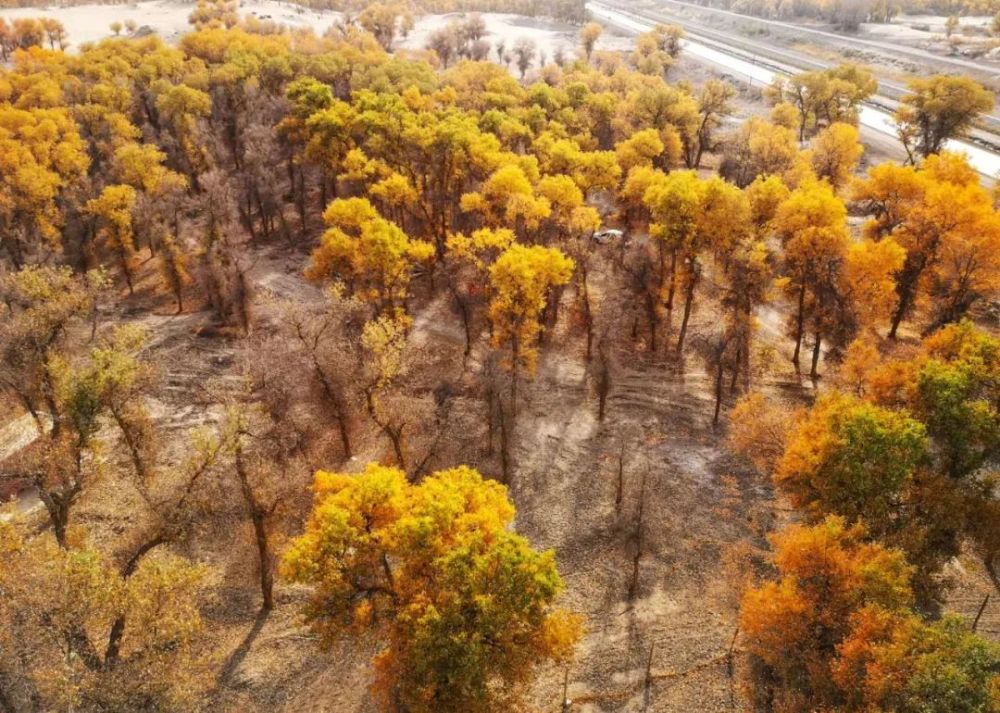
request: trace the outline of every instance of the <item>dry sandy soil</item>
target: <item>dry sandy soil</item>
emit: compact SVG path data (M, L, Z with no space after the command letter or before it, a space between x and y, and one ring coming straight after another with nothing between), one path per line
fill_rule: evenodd
M863 23L860 28L861 36L869 36L894 42L915 43L938 43L945 40L947 17L934 15L903 15L895 17L890 23ZM958 16L958 28L954 34L954 38L968 41L988 41L993 18L988 16Z
M113 36L110 26L111 22L133 20L140 28L147 27L169 42L176 42L182 34L192 29L187 20L195 4L162 0L151 0L127 5L83 5L66 7L0 9L0 17L12 18L33 17L56 17L66 26L71 50L85 43L98 41ZM559 46L571 51L577 44L577 27L562 22L495 13L484 13L488 32L485 38L493 44L502 40L510 48L520 38L532 39L550 59ZM342 17L339 12L310 10L296 5L275 0L250 0L240 4L240 14L274 21L295 28L310 27L318 34L323 34ZM408 49L423 49L432 32L460 18L461 14L418 16L413 30L408 37L399 41L398 46ZM599 43L599 49L624 49L628 43L624 38L606 38Z
M563 293L558 324L547 337L536 377L522 388L508 488L518 510L516 527L540 548L554 548L566 586L563 603L585 616L586 635L569 670L543 670L530 694L531 711L558 711L565 681L572 711L745 711L738 684L743 663L738 643L730 659L741 582L760 565L766 551L766 534L795 515L775 497L767 480L724 451L724 429L711 426L711 384L700 360L692 355L684 362L646 352L642 328L632 340L633 308L609 253L598 257L590 283L598 329L618 345L612 356L612 385L605 419L598 421L594 365L586 362L572 288ZM186 555L208 567L211 596L204 610L211 631L206 646L220 663L209 711L375 713L367 688L372 641L344 642L325 654L297 619L305 591L279 584L276 610L266 619L257 618L252 540L238 497L213 503L211 520L180 547ZM104 316L146 325L153 333L147 356L162 369L162 387L150 406L169 441L170 458L180 460L191 428L217 421L221 409L212 402L234 385L241 341L195 335L212 317L197 308L178 316L171 313L169 298L154 294L156 278L150 265L135 297ZM426 437L407 443L414 461L428 457L428 470L466 462L492 478L503 478L499 454L487 452L484 407L477 382L490 348L482 333L468 360L462 358L463 341L457 318L447 301L425 296L415 299L408 390L416 411L433 408L434 390L446 383L452 395L431 455ZM270 329L273 298L319 304L323 294L300 276L305 253L274 249L261 252L249 276L256 287L256 333ZM755 378L755 386L776 397L808 401L814 385L797 379L788 360L789 345L782 333L783 305L761 311L759 343L774 350L759 362L769 373ZM85 496L74 517L101 544L131 523L129 497L103 481ZM953 596L952 607L972 617L987 583L972 560L951 566L960 583ZM358 455L346 463L319 464L351 471L388 454L386 444L359 416L355 423ZM286 474L299 493L288 515L290 531L296 531L308 507L308 468ZM713 327L710 279L697 302L690 345ZM993 606L981 622L982 633L1000 635L1000 608ZM629 593L639 539L642 549L632 598ZM641 531L636 523L641 493L644 501Z
M710 380L696 355L682 362L649 353L631 338L632 303L608 254L590 278L599 328L606 327L614 345L611 391L605 418L598 421L594 365L585 361L572 288L562 296L559 321L547 340L535 379L524 387L515 431L510 493L518 509L517 528L538 547L554 548L566 585L564 604L585 615L586 635L569 670L543 670L529 697L537 711L559 710L565 680L574 712L744 710L738 684L742 658L727 656L733 641L740 584L766 553L766 534L795 515L777 501L767 480L724 451L724 428L713 428ZM346 642L323 654L297 618L304 591L279 584L276 610L265 620L255 618L257 603L250 532L236 500L216 503L216 519L183 545L186 555L209 566L212 597L204 612L212 635L206 645L220 661L218 681L207 709L221 712L370 713L375 709L366 691L373 644L369 641ZM498 479L503 474L499 456L486 450L485 410L477 382L489 350L484 337L465 361L459 321L447 301L423 297L414 302L413 356L407 390L416 413L437 413L441 439L415 438L408 444L414 461L427 457L429 470L465 462ZM234 385L240 341L194 335L211 320L207 310L172 315L168 298L154 297L155 270L151 263L136 297L106 316L143 323L154 333L148 356L162 367L163 387L151 406L179 458L192 427L216 421L220 411L211 399ZM185 30L190 6L149 1L136 6L93 6L58 10L76 44L108 35L107 23L133 15L138 23L154 25L168 39ZM262 252L249 275L256 288L258 330L268 330L271 297L319 304L323 294L300 276L306 253L275 249ZM774 396L808 401L814 385L799 381L791 368L780 306L762 311L759 342L774 349L763 361L770 369L755 385ZM505 16L487 16L491 39L530 37L546 48L576 44L572 27ZM128 500L104 483L88 494L75 516L99 538L118 527ZM353 470L387 454L386 442L358 415L357 456L345 464L317 464ZM271 1L242 6L285 23L295 19L322 29L336 18ZM963 575L952 606L972 614L983 596L983 574L970 562L954 566ZM288 518L294 531L306 514L309 469L287 474L299 492ZM714 325L708 283L694 314L691 345ZM451 17L423 17L404 45L419 47L427 35ZM670 77L704 80L707 70L682 59ZM986 633L1000 634L1000 607L991 606L981 625ZM446 415L434 409L434 392L446 383L451 394ZM0 432L0 444L16 445L25 436L17 426ZM738 101L740 117L762 110L751 96ZM638 576L629 597L635 556L641 542ZM641 532L636 523L641 492L645 494ZM608 37L609 48L624 40Z
M631 340L632 309L608 254L591 278L591 291L601 307L596 319L620 347L613 357L612 388L604 421L598 421L593 366L586 363L572 289L563 294L559 321L547 341L535 380L523 386L514 442L510 494L518 509L517 528L540 548L554 548L566 585L564 604L585 616L587 634L566 677L573 711L639 711L648 695L650 711L742 710L738 689L739 657L727 658L734 631L738 583L748 570L747 551L759 560L776 517L769 484L722 449L723 431L711 427L711 386L696 356L683 363L646 353L644 342ZM206 644L222 664L211 711L328 711L366 713L374 710L366 689L372 642L346 643L324 654L296 617L305 592L279 585L276 610L265 620L255 619L254 556L240 501L235 497L214 503L212 520L180 547L186 555L208 566L211 597L204 612L212 635ZM162 386L150 406L168 440L168 459L180 460L191 428L217 421L221 409L213 401L235 384L240 340L195 336L212 319L206 310L172 315L169 299L154 294L156 278L151 263L135 297L106 313L105 318L144 324L153 333L147 356L161 368ZM490 477L501 478L499 455L487 453L484 408L477 382L489 348L484 334L465 362L460 325L446 300L417 299L411 342L413 357L407 388L416 409L432 408L434 390L447 383L453 395L428 470L466 462ZM267 331L273 298L319 303L323 294L300 276L305 254L275 250L262 253L250 274L256 289L257 331ZM106 547L124 527L134 527L131 498L108 481L99 482L82 500L73 518ZM357 456L346 464L322 464L352 470L387 454L386 443L357 417ZM567 671L543 670L530 696L538 710L556 710ZM786 360L778 357L774 376L759 385L775 393L800 393ZM300 490L288 519L296 531L308 506L308 469L287 474ZM692 344L714 319L704 306L695 315ZM428 456L428 439L415 438L408 444L414 461ZM628 597L638 539L642 542L634 597ZM645 492L641 536L637 529L638 502ZM616 507L620 458L622 466L622 497ZM652 647L650 686L644 685Z
M76 6L0 9L0 17L12 18L31 17L53 17L62 21L67 30L71 50L85 43L98 41L114 35L109 27L112 22L134 20L139 28L147 27L169 42L176 41L182 34L191 30L188 17L196 4L192 2L174 2L170 0L151 0L127 5L109 5L97 4ZM310 26L321 34L340 17L339 13L310 11L296 5L269 0L250 0L240 4L240 12L245 15L268 16L273 20L294 27Z

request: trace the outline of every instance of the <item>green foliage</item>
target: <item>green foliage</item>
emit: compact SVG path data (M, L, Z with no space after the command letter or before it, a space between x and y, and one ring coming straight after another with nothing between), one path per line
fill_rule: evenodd
M872 655L869 699L881 709L910 713L992 713L1000 708L998 671L1000 667L1000 646L972 633L962 617L952 614L930 625L911 620L895 631L889 640L876 647Z
M837 513L853 522L863 518L877 534L885 533L895 518L903 495L918 468L927 461L928 442L924 426L906 415L837 395L831 395L821 400L792 434L783 457L777 466L776 481L793 494L797 503L820 513Z
M305 533L294 542L284 561L285 576L315 588L305 612L306 617L327 643L358 629L373 628L387 647L376 658L375 691L385 710L440 711L492 711L515 700L517 688L539 662L568 655L578 635L576 619L552 607L562 586L551 552L539 553L509 528L515 512L503 487L465 466L432 474L416 485L409 484L401 471L372 464L357 475L317 472L315 483L316 502Z
M909 579L912 571L900 552L866 543L862 527L845 528L842 519L829 518L814 527L790 526L774 539L778 579L749 590L741 603L741 623L751 658L750 682L752 698L762 710L770 704L791 711L832 710L867 710L942 713L949 711L992 713L996 710L1000 646L974 634L960 617L951 615L928 625L911 610Z
M917 376L915 411L925 423L940 450L945 470L954 478L970 474L996 455L1000 446L1000 341L976 329L967 321L947 328L932 337L928 346L930 358L922 365Z

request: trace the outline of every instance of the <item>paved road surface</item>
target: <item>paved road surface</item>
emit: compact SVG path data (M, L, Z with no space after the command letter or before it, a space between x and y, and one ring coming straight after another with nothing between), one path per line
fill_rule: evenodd
M686 53L724 69L749 81L763 86L771 84L774 79L782 74L691 40L683 40L682 45ZM594 17L630 32L641 33L649 31L654 27L654 23L637 15L616 10L597 2L591 2L586 6ZM968 157L971 165L981 174L993 180L1000 171L1000 155L961 140L950 140L946 146L949 150L965 153ZM896 126L890 113L865 104L860 111L859 123L864 127L883 137L891 137L897 146L902 147L896 135Z

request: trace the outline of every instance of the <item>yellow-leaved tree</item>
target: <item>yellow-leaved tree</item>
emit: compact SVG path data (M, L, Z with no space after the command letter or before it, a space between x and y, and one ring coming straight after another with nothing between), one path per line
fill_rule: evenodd
M489 269L492 297L489 307L489 315L493 325L493 340L496 347L507 345L510 349L511 387L512 408L516 412L517 385L519 369L522 365L529 373L533 372L537 359L536 343L542 330L541 316L548 303L550 293L553 288L565 285L570 281L574 267L574 261L556 248L515 244L503 252Z
M900 324L926 300L931 304L931 328L960 320L977 303L996 294L1000 273L1000 219L989 194L980 184L976 174L962 155L944 152L929 157L918 167L881 164L870 169L865 179L856 185L853 197L868 209L872 216L865 228L866 235L875 240L894 239L905 251L905 261L895 274L897 301L892 315L889 336L894 339Z
M780 578L749 590L742 600L740 622L750 660L751 695L759 704L768 699L782 711L841 710L842 697L832 678L838 645L851 635L858 614L871 608L888 613L903 613L912 600L909 578L911 570L901 552L865 542L864 526L847 526L841 518L830 517L813 526L793 525L774 537L774 562Z
M15 267L19 267L44 243L58 244L63 216L57 199L68 186L85 174L89 164L86 147L68 111L64 108L23 110L4 102L3 79L0 79L0 245ZM33 75L32 81L37 84L39 80Z
M64 549L49 534L28 538L12 523L0 523L0 670L5 673L3 702L8 710L136 710L139 706L152 710L192 710L210 683L210 663L200 648L205 627L198 608L204 571L165 551L151 554L124 576L110 559L89 546Z
M822 130L814 139L810 151L811 166L818 178L827 180L837 192L845 185L853 173L864 151L859 139L858 130L850 124L837 122Z
M909 94L904 95L895 114L898 134L912 161L916 154L925 157L939 153L949 139L963 136L972 125L980 113L992 110L995 96L990 91L971 78L962 76L933 75L929 77L914 77L908 81Z
M332 201L324 213L324 219L329 227L322 237L320 246L313 252L312 261L306 275L313 279L333 278L341 280L355 296L374 305L376 314L396 314L403 313L413 270L420 264L430 262L434 255L434 246L426 242L412 239L394 223L382 217L366 198L349 198Z
M133 280L136 267L136 251L133 228L133 211L136 199L136 191L130 185L117 184L106 187L97 198L92 199L86 203L86 212L95 219L99 227L97 231L107 249L115 255L130 292L133 293Z
M487 292L489 269L498 256L517 241L512 230L483 228L470 234L454 233L447 238L446 267L449 276L448 285L461 316L465 335L465 356L470 355L474 335L476 314L483 302Z
M749 690L754 708L790 711L921 711L927 713L995 710L1000 645L975 635L961 617L952 614L928 624L913 610L912 569L901 551L868 541L863 525L847 526L841 518L829 517L814 526L791 525L774 538L774 562L780 578L748 591L742 601L740 621L749 655Z
M845 205L833 192L828 184L811 180L796 189L777 209L772 224L783 245L783 279L781 283L788 295L796 304L792 325L795 347L792 360L797 367L807 318L818 321L824 309L831 307L834 301L828 295L835 293L840 279L840 268L849 244ZM814 351L813 370L815 374L820 332L818 328Z
M328 645L342 635L372 629L385 646L375 658L374 690L383 710L434 713L489 711L518 708L518 695L539 663L567 658L580 634L579 618L553 605L562 587L553 552L536 552L525 538L510 530L515 512L505 487L464 466L434 473L413 485L399 469L369 464L363 473L352 475L319 471L314 482L315 505L303 535L296 539L284 559L283 572L291 580L312 586L314 592L305 610L305 617Z

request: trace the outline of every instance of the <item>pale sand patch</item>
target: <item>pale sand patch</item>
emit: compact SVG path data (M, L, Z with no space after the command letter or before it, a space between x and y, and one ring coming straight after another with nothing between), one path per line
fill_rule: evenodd
M114 36L110 28L111 22L133 20L139 28L148 27L168 42L175 42L192 28L187 19L196 5L192 2L172 2L168 0L152 0L128 5L108 5L94 4L64 7L0 9L0 16L8 19L50 17L60 20L65 26L69 36L70 50L78 49L80 45ZM308 10L299 6L274 0L256 0L240 4L241 15L268 19L293 27L310 27L320 35L341 17L337 12Z
M0 9L0 16L6 19L52 17L62 21L68 33L69 51L77 50L82 44L99 41L114 36L109 26L113 22L134 21L139 29L147 27L171 44L193 28L187 20L196 3L165 0L149 0L128 5L112 5L92 4L67 7L49 7ZM510 14L482 13L488 30L485 38L491 45L490 59L496 61L494 46L502 40L509 50L521 38L531 39L550 61L557 48L562 48L569 57L578 46L578 28L566 23L540 18L528 18ZM276 0L254 0L240 4L240 15L269 20L294 28L309 27L320 36L342 17L340 12L308 9L293 4ZM413 50L424 49L433 32L465 17L460 12L441 15L427 15L416 18L414 29L407 37L397 40L396 47ZM625 38L605 35L598 43L598 49L625 50L631 42Z

